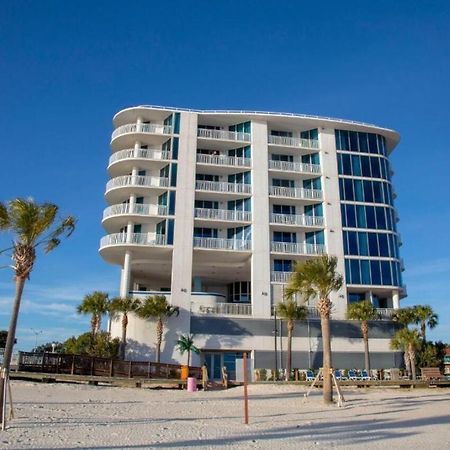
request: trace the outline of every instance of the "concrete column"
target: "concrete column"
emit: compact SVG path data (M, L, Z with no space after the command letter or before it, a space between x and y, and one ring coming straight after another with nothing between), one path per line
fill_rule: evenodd
M130 220L127 224L127 236L126 241L127 243L131 243L132 241L132 235L134 231L134 223L131 221Z
M141 142L139 141L135 141L134 150L135 155L139 154L138 153L138 149L139 150L141 146Z
M137 122L136 120L137 128L138 133L141 129L141 125L143 121L141 116L137 117Z
M270 251L269 204L268 150L267 139L267 123L263 121L252 121L252 240L251 278L252 310L254 317L266 318L270 318L271 306L270 261Z
M124 297L128 295L130 289L131 269L132 256L130 251L126 251L124 258L124 262L122 271L121 275L120 294L121 297Z
M397 291L392 291L392 297L393 309L399 309L400 307L400 301L399 292Z
M366 301L370 301L371 304L373 304L373 295L371 290L365 292L365 299Z

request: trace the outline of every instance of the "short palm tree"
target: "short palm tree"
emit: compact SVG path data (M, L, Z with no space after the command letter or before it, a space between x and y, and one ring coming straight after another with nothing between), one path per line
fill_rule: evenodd
M370 301L366 301L368 300L349 304L347 314L348 319L352 320L356 320L360 321L360 325L364 343L365 357L365 369L369 374L370 368L369 339L369 332L368 321L377 319L378 315L376 310Z
M6 375L8 375L15 336L22 295L25 283L33 269L37 254L37 247L42 246L46 254L61 244L61 237L69 237L75 229L76 219L71 216L63 218L58 217L58 206L50 203L38 204L32 198L24 199L18 198L6 204L0 203L0 230L10 232L13 236L12 251L13 269L15 273L15 296L3 361L3 368ZM0 418L2 418L4 398L4 379L3 376L0 380Z
M129 313L136 313L141 305L141 303L139 299L129 296L125 297L118 297L114 298L110 301L109 308L109 312L112 320L117 319L121 314L122 318L122 333L119 356L123 361L125 359L126 339L127 334L128 318Z
M160 364L160 358L162 339L163 335L164 323L170 316L179 314L179 308L169 304L165 296L157 295L146 297L143 301L140 308L137 311L137 315L143 319L148 320L156 320L156 333L157 337L156 346L156 362Z
M181 335L177 341L176 343L176 347L182 355L186 352L187 352L187 365L189 369L190 363L190 359L191 351L199 355L200 351L194 344L194 336L193 334L189 334L187 335Z
M277 314L280 318L286 320L287 322L288 341L287 350L288 357L286 371L286 381L289 381L292 368L292 339L295 321L304 320L307 318L308 312L307 308L303 305L298 305L296 301L292 298L285 299L276 305Z
M413 307L405 307L407 308L402 308L395 310L392 316L392 319L397 322L405 326L415 323L416 319L416 314Z
M78 314L91 315L91 329L92 339L94 340L101 327L102 316L103 316L109 312L109 304L108 293L99 291L94 291L94 292L85 296L81 304L77 308Z
M426 342L426 331L427 325L431 330L438 325L438 316L433 310L431 306L427 305L417 305L413 307L415 315L415 323L420 326L420 333L424 342Z
M402 350L404 353L405 366L408 373L410 377L414 380L416 379L416 351L421 348L422 342L421 336L417 330L412 330L406 327L397 331L394 335L391 341L391 348L395 350Z
M292 298L295 294L299 293L307 302L313 298L319 298L316 307L320 316L321 324L323 348L323 399L325 403L331 403L333 399L331 371L332 363L330 329L330 315L332 307L332 303L329 297L331 292L339 290L342 286L343 280L342 276L336 272L337 262L337 258L333 256L324 255L319 257L302 262L297 263L296 267L286 290L286 298Z

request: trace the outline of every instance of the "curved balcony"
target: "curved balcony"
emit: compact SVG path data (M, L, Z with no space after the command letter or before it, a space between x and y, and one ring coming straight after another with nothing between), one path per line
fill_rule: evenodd
M211 306L209 305L199 305L198 309L198 313L204 314L219 315L225 315L252 316L252 304L226 303L219 303Z
M168 207L163 205L147 204L135 204L131 205L128 203L123 203L110 206L104 210L102 223L109 231L109 227L115 228L125 226L131 220L137 220L141 223L148 223L155 222L160 220L168 215Z
M292 276L293 272L271 271L271 282L284 284L289 282Z
M240 240L217 238L212 238L194 237L193 243L193 247L199 249L221 250L230 251L251 251L251 240Z
M137 163L141 169L148 169L154 167L159 167L165 165L171 161L171 152L158 149L137 149L131 148L127 149L121 150L112 154L109 159L108 169L112 175L119 175L119 172L130 172Z
M197 153L197 164L214 165L236 167L251 167L251 158L236 157L224 155L215 155Z
M219 222L251 222L252 218L251 212L243 211L239 211L219 209L195 208L194 211L194 218L201 220L211 220Z
M300 138L280 136L276 136L268 135L268 145L275 145L279 146L286 147L302 148L308 150L319 150L319 143L317 140L313 140Z
M283 225L295 226L306 227L324 227L324 218L317 216L298 215L292 214L280 214L272 213L270 216L270 224Z
M172 134L172 126L167 125L155 124L142 124L133 123L120 126L113 131L111 138L113 140L117 137L125 134L136 133L161 134Z
M317 201L322 199L322 190L312 189L299 188L295 188L275 186L269 186L269 195L279 197L295 199L313 200Z
M146 124L129 123L118 127L113 131L111 138L111 145L114 150L118 150L132 147L136 141L140 141L150 145L159 145L169 138L172 133L172 126L152 123Z
M320 165L294 162L283 161L273 160L269 160L269 170L277 171L294 172L299 174L314 175L320 174L321 170Z
M105 195L109 203L117 203L128 198L133 193L137 195L146 193L149 188L164 191L169 187L169 179L165 177L140 176L138 175L126 175L113 178L107 182Z
M125 233L113 233L115 234L110 234L103 237L100 242L100 248L111 246L135 245L144 246L163 246L167 245L167 240L165 235L160 235L153 233L133 233L129 234Z
M271 252L278 253L282 253L304 255L321 255L325 253L325 246L318 244L299 243L283 242L271 242Z
M200 180L196 180L196 190L202 191L206 191L219 193L238 194L251 194L251 186L250 184L219 182Z
M251 134L243 132L236 132L225 130L218 130L210 129L198 128L197 133L198 138L218 140L236 141L247 142L251 142Z

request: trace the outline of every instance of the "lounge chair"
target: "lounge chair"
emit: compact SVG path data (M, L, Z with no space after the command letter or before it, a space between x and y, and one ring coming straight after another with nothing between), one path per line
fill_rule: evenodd
M344 376L342 371L338 370L335 371L335 376L337 380L342 381L348 380L348 377Z
M355 370L349 370L348 375L349 380L354 381L361 381L362 379L357 373Z
M306 381L314 381L316 376L315 375L313 371L309 370L306 373Z
M365 381L370 381L372 379L366 370L362 370L361 373L361 379Z

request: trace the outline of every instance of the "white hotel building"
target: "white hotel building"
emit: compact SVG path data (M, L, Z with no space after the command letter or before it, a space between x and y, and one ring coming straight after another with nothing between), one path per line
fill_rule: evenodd
M348 302L370 299L386 320L374 322L370 328L372 367L396 367L400 362L399 354L389 351L389 340L396 325L387 319L406 294L401 279L403 265L399 255L400 238L395 227L398 217L393 206L394 193L388 157L400 139L395 131L359 122L294 114L242 111L202 111L150 106L139 106L122 110L115 115L105 197L109 205L104 211L102 223L107 233L100 242L100 254L107 262L121 266L120 296L164 294L172 304L180 307L180 316L168 319L162 356L164 362L186 361L173 347L179 334L195 333L195 343L202 351L193 364L207 361L213 377L220 375L220 367L225 364L233 374L235 361L245 351L251 352L255 368L270 368L283 366L286 330L278 321L276 333L272 307L283 298L283 290L297 262L325 253L339 257L338 270L346 277L342 289L333 295L332 345L335 367L363 367L363 345L358 323L344 320ZM322 359L319 321L311 304L310 318L294 328L293 367L319 367ZM134 359L153 358L155 335L151 323L132 317L128 329L128 357ZM111 332L120 337L120 322L114 322ZM275 340L279 351L275 357Z

